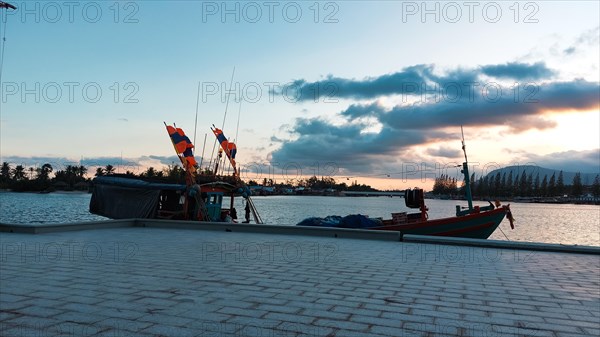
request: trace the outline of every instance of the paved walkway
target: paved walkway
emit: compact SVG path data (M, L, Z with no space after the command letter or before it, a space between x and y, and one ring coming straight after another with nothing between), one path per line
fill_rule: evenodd
M600 256L348 239L147 228L120 228L43 234L0 234L0 336L101 336L114 337L137 336L313 336L317 337L334 336L600 336Z

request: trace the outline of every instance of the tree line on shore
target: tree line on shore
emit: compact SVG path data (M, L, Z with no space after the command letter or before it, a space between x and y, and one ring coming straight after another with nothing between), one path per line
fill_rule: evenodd
M319 178L314 176L304 179L288 179L283 182L277 183L276 180L264 178L261 183L251 179L246 183L250 186L260 186L274 189L275 193L280 193L287 190L294 189L294 190L303 189L314 191L347 191L368 192L379 191L367 184L359 184L356 180L352 181L349 185L345 182L337 183L335 179L331 177L323 177Z
M66 191L86 191L89 189L91 178L87 176L88 168L82 165L68 165L63 168L55 171L51 164L44 164L39 167L29 167L27 168L23 165L17 165L13 167L7 162L3 162L0 168L0 188L5 189L10 189L17 192L33 192L63 190ZM123 175L134 177L163 178L174 182L178 182L182 181L184 174L183 170L177 166L173 165L161 170L157 170L152 167L137 175L132 172L128 171ZM98 176L115 174L115 167L111 165L97 168L94 175Z
M51 164L45 164L39 167L26 167L22 165L13 166L7 162L3 162L0 168L0 189L10 189L17 192L33 192L62 190L67 191L88 191L92 179L87 176L89 169L82 165L68 165L61 169L55 170ZM333 177L324 177L318 178L314 176L306 179L291 179L278 183L272 179L263 178L262 186L269 187L278 190L302 188L314 190L359 191L378 191L370 186L354 181L349 185L344 182L338 184ZM159 170L151 167L138 174L128 171L121 175L128 177L152 179L173 183L185 183L185 170L179 166L174 164ZM107 165L103 167L97 167L94 176L112 175L116 173L115 166ZM249 180L248 185L253 186L260 185L256 180ZM209 172L198 172L202 174L212 174Z
M600 198L600 175L596 175L592 185L583 185L580 173L576 173L570 184L564 182L562 171L552 176L528 173L524 170L521 174L516 174L513 178L513 171L502 173L498 172L494 175L488 175L477 178L475 174L470 176L472 194L475 198L516 197L554 197L567 195L576 197L587 194ZM0 168L0 188L21 192L27 192L63 190L70 191L78 190L85 191L89 189L91 179L88 175L88 168L82 165L68 165L61 169L55 170L49 163L38 167L26 167L22 165L13 166L4 161ZM333 177L320 177L313 176L305 179L290 179L279 183L272 179L265 178L261 181L249 180L247 185L268 187L278 191L302 188L315 191L378 191L367 184L359 184L356 180L349 184L345 182L338 183ZM138 174L128 171L121 175L135 178L157 179L164 182L185 183L185 171L180 166L173 164L161 169L150 167ZM457 195L464 195L464 180L459 188L456 178L443 174L435 179L432 194L452 196ZM97 167L94 176L111 175L116 173L115 166L107 165L103 167Z
M600 197L600 175L596 175L592 185L583 185L580 172L575 174L570 184L565 183L563 177L563 171L560 171L558 175L552 174L549 178L547 174L542 177L538 173L535 175L524 170L520 175L518 172L514 178L511 170L508 174L498 172L494 175L487 175L483 177L476 178L475 174L471 174L470 181L472 194L474 198L516 197L530 197L534 198L555 197L561 197L565 195L573 197L578 197L589 193L595 197ZM442 175L436 178L432 192L435 195L464 195L464 180L459 188L457 185L457 180L447 175Z

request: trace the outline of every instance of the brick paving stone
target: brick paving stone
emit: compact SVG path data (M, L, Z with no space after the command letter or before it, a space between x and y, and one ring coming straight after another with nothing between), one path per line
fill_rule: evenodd
M351 314L332 311L321 310L311 309L305 309L300 312L300 315L305 316L316 318L326 318L338 320L346 320L351 316L349 315Z
M136 319L136 322L147 322L160 325L160 324L164 324L172 326L186 326L190 324L193 320L193 319L181 316L177 316L169 315L165 313L159 313L157 314L148 314Z
M257 304L253 302L242 301L240 300L234 299L230 300L226 299L221 299L221 298L211 302L210 303L211 306L232 307L246 309L252 308L257 306Z
M289 301L288 299L280 298L261 297L255 296L258 294L253 294L252 296L246 297L241 300L254 303L261 303L275 305L282 305L288 303Z
M31 299L31 297L25 296L15 295L8 293L4 292L0 292L0 303L5 303L9 302L11 303L23 301L30 299Z
M294 306L289 304L284 305L280 305L262 304L258 305L257 309L270 312L275 312L293 314L297 313L302 310L302 308L298 306Z
M225 322L229 320L236 315L231 314L227 314L216 312L189 311L184 311L186 312L181 312L176 315L183 317L187 317L192 319L196 322L205 322L220 323Z
M239 307L223 307L217 311L217 313L228 314L228 315L252 317L257 318L265 316L265 315L269 312L264 310L237 308Z
M369 328L371 324L367 323L363 323L350 321L339 320L325 319L318 319L312 323L315 325L328 327L333 329L344 330L366 333Z
M328 304L322 304L309 301L299 301L293 300L288 302L287 301L286 306L288 306L295 307L305 309L325 311L329 311L333 306Z
M120 228L30 235L1 233L2 244L63 247L76 243L90 247L88 256L52 256L37 256L34 249L22 258L20 254L6 255L0 265L0 336L142 336L146 337L202 335L213 336L387 336L391 337L460 335L465 336L591 336L600 334L600 260L597 255L519 251L500 249L312 237L192 230L141 228ZM135 247L133 254L115 255L115 246ZM256 247L275 247L272 254L254 255ZM98 246L103 254L91 255ZM207 254L206 247L217 250ZM291 254L299 248L303 254Z
M284 313L274 312L269 312L263 316L264 318L277 321L284 322L297 323L308 324L312 323L315 319L314 317L300 315L296 315Z
M0 322L0 335L4 337L34 337L47 336L51 336L53 332L47 330L43 328L33 328L25 326L4 325Z
M193 330L184 327L164 325L154 325L139 332L146 333L156 336L167 336L188 337L192 337L197 336L197 332Z
M73 311L68 311L70 312L65 312L61 314L55 316L52 318L61 322L68 322L86 324L91 324L110 318L105 316L97 314L85 313Z
M46 330L55 325L62 323L63 321L55 317L51 318L21 315L6 321L1 322L3 327L27 327L33 329L42 330Z
M26 316L49 317L57 315L65 312L65 310L58 308L52 308L44 307L33 305L29 305L29 306L13 311Z
M338 312L346 314L352 314L364 316L369 317L377 317L381 316L382 312L383 311L365 309L363 308L353 308L342 306L334 306L331 310L331 312Z
M582 329L588 334L592 336L599 336L600 334L600 326L597 326L595 327L597 328L585 327ZM598 324L600 325L600 323Z

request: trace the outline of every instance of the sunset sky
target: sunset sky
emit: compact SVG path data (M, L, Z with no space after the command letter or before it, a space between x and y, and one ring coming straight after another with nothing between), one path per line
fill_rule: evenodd
M74 163L89 166L109 164L138 172L149 166L159 167L177 160L162 122L175 123L194 139L196 104L199 100L195 153L199 162L205 136L208 132L204 164L210 160L214 142L209 126L222 126L226 109L224 133L238 144L238 159L246 179L291 179L314 174L367 183L383 189L419 186L431 188L435 176L462 162L460 126L464 127L469 159L478 176L501 166L532 164L553 169L590 173L600 173L600 6L598 1L474 2L329 1L263 2L139 1L57 2L13 1L16 11L2 9L1 35L6 37L2 72L0 160L30 166L49 162L56 167ZM233 91L227 104L227 93L234 68Z

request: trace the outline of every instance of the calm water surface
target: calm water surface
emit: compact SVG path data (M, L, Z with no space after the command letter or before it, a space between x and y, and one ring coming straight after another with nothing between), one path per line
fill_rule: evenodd
M600 246L600 206L587 205L547 204L512 203L511 208L516 219L516 230L511 230L507 220L503 221L498 230L492 234L491 239L521 241L589 245ZM376 197L332 197L310 196L271 196L267 197L252 197L264 221L269 224L294 224L309 216L345 215L358 213L376 217L391 218L391 212L408 211L402 198ZM88 213L90 194L80 193L57 193L43 194L0 192L0 222L9 223L55 223L100 220L105 218ZM466 202L447 200L426 200L430 219L454 216L456 203L466 205ZM241 217L244 208L240 197L235 204ZM482 201L475 205L486 205Z
M0 222L7 223L60 223L86 221L105 220L106 218L88 213L91 194L86 193L72 192L59 193L59 192L46 194L26 193L0 192Z

